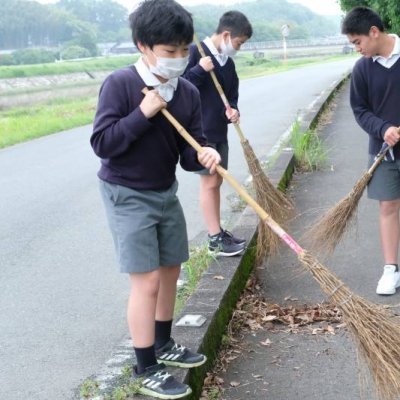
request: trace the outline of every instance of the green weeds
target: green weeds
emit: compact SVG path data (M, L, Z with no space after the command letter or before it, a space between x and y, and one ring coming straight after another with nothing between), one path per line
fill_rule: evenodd
M99 394L99 387L98 383L92 380L88 379L81 384L80 389L80 394L81 398L86 399L91 399Z
M308 130L304 132L301 131L299 121L296 121L293 125L290 140L295 155L297 167L303 171L313 171L321 168L327 160L327 150L315 130Z
M188 261L184 263L182 267L185 279L186 280L183 287L178 291L175 308L175 314L179 313L186 301L195 290L202 275L209 265L212 260L215 260L215 256L208 254L208 244L204 244L204 245L193 248L190 253L190 257Z

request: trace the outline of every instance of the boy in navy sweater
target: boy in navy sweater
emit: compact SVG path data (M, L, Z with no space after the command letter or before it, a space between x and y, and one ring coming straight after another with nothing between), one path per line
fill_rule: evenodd
M238 91L239 81L232 58L240 48L252 35L252 27L245 15L237 11L229 11L221 16L216 32L201 43L207 57L202 57L195 45L191 45L189 63L184 76L199 89L202 103L202 112L204 132L209 142L213 144L221 155L221 164L224 168L228 168L228 140L227 136L228 124L239 122L238 101ZM217 174L211 175L207 169L200 172L201 177L200 186L200 204L205 220L208 231L209 249L217 255L230 256L241 253L245 247L245 240L234 237L230 232L222 229L220 221L220 189L223 179ZM225 107L217 91L210 75L213 69L223 90L232 109L228 112Z
M101 167L99 172L100 188L121 271L129 274L131 286L127 314L128 323L137 361L133 371L133 379L142 381L140 393L166 399L183 397L192 392L188 386L177 381L165 371L165 364L187 368L201 365L207 360L204 355L195 353L174 342L171 335L177 280L179 276L181 263L188 259L188 243L185 221L180 203L176 196L178 186L175 174L177 162L189 172L209 167L213 172L220 159L219 154L211 147L206 146L197 155L159 111L166 106L170 111L201 145L207 145L202 129L200 97L197 88L178 76L185 70L188 60L189 46L193 37L193 24L191 15L181 6L173 0L146 0L130 16L132 37L142 56L135 65L117 71L108 76L101 87L91 142L94 151L101 159ZM154 87L144 96L141 91L144 87Z
M398 251L400 235L399 213L400 207L400 147L398 143L400 139L398 128L400 124L400 114L399 110L400 98L400 41L397 35L386 33L380 16L370 8L364 7L356 7L347 14L342 25L342 33L346 34L349 40L364 57L358 60L352 71L350 101L357 123L369 134L369 162L371 166L384 141L393 148L376 170L368 186L368 198L379 200L380 210L380 231L384 262L383 274L378 283L376 293L382 295L390 295L396 293L396 288L400 286L400 274L398 270Z

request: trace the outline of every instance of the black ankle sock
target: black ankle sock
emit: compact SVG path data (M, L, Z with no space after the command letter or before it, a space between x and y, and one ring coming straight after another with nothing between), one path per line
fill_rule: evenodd
M171 337L172 324L173 320L167 321L157 321L156 319L155 324L155 348L158 349L165 345L170 339Z
M149 347L143 348L138 348L134 347L135 354L137 360L136 371L139 375L145 372L146 368L157 364L154 345Z

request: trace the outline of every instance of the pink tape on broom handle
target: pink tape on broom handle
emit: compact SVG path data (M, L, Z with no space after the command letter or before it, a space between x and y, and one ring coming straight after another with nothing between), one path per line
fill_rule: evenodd
M223 89L218 80L214 71L213 70L209 71L209 72L216 88L219 94L226 109L230 114L232 110L232 109L223 90ZM193 39L196 45L201 56L202 57L206 57L206 55L202 46L196 34L194 34ZM237 123L233 123L238 134L240 138L241 142L243 142L246 140L242 131L239 124Z
M298 255L304 252L304 251L296 241L277 224L263 208L257 203L235 179L230 175L226 169L218 165L216 168L217 172L229 183L248 205L252 207L259 217L265 223ZM174 127L183 138L198 152L202 152L204 150L201 146L170 113L170 112L165 109L161 109L161 112ZM149 91L146 87L141 91L145 94Z

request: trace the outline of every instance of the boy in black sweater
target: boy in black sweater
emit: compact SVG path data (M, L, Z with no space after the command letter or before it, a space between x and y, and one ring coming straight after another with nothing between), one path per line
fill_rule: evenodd
M100 188L121 271L129 274L131 285L127 314L128 323L137 361L133 371L133 379L143 381L139 393L165 399L183 397L192 392L188 386L177 381L165 371L165 364L187 368L201 365L207 360L204 355L195 353L174 342L171 335L177 280L179 276L181 263L188 259L188 243L185 221L180 203L176 195L178 185L175 175L177 161L189 172L209 167L213 172L220 159L219 154L211 147L207 147L202 128L200 99L198 91L192 84L179 77L187 65L189 48L193 35L193 24L191 16L185 9L173 0L146 0L129 16L133 40L143 55L135 65L113 72L104 82L100 91L91 144L95 152L101 159L101 167L99 172ZM159 111L165 106L204 148L198 155L183 139ZM140 91L145 87L155 88L144 95Z
M191 82L199 89L202 103L202 113L204 129L208 142L213 144L221 155L221 164L224 168L228 167L228 148L227 127L230 122L239 122L238 101L238 92L239 82L232 57L252 35L252 28L246 16L238 11L229 11L221 16L216 32L212 36L205 39L202 43L206 56L202 58L195 44L191 46L189 64L184 74L185 78ZM222 229L220 219L220 189L223 179L217 174L212 175L206 169L199 172L201 176L200 187L200 204L208 230L209 250L217 255L232 256L241 253L245 247L245 240L234 237L230 232ZM213 69L223 89L231 108L227 111L217 91L210 75Z
M400 207L400 147L398 143L400 139L398 128L400 124L400 114L399 110L400 98L400 41L397 35L386 33L380 16L370 8L364 7L355 7L346 16L342 25L342 33L346 34L349 40L364 57L358 60L352 71L350 102L356 119L359 124L369 135L369 164L372 165L375 157L384 142L393 147L386 159L378 166L368 186L368 198L379 200L380 212L380 231L384 262L383 274L378 283L376 293L382 295L390 295L396 293L396 288L400 286L400 274L398 270L398 251L400 235L399 213Z

